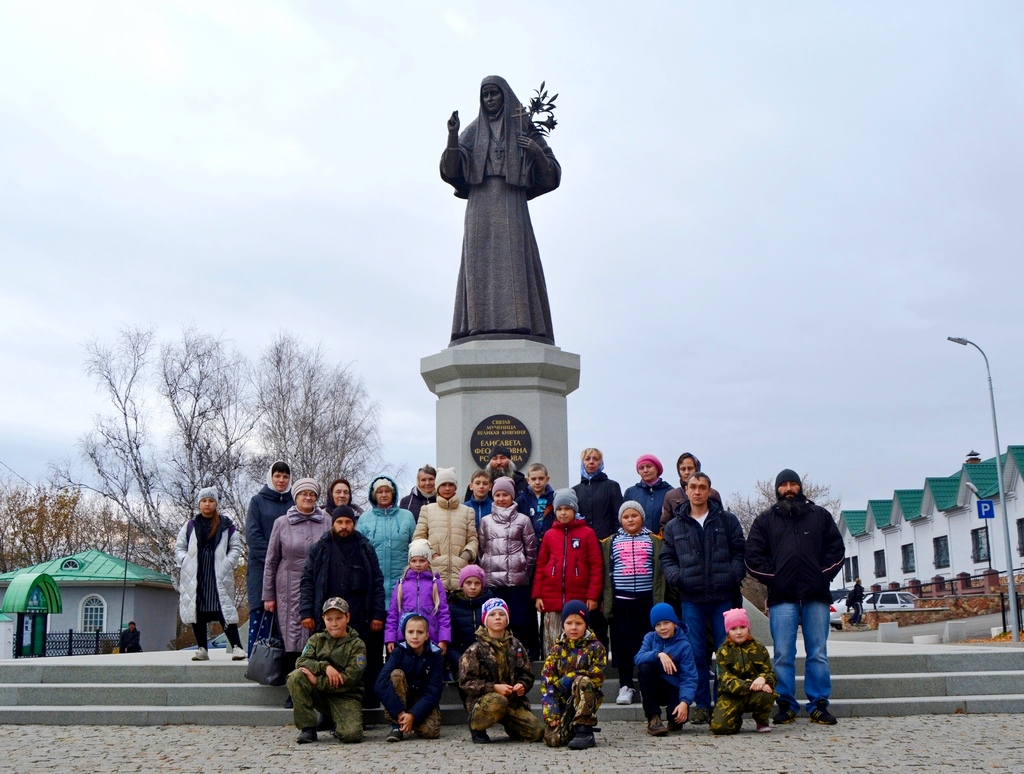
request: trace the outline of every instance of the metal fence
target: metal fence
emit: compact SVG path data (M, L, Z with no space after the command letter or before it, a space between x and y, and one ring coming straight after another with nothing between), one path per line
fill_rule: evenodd
M50 656L64 656L106 654L112 653L119 643L120 632L76 632L72 629L65 632L48 632L46 636L45 655Z

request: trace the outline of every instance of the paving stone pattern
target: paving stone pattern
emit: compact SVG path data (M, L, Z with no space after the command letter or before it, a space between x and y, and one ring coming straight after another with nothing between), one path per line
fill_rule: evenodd
M17 772L365 772L453 772L479 774L506 772L585 772L677 771L696 772L881 772L1024 772L1024 724L1018 714L851 718L832 728L808 723L805 718L767 734L755 734L749 718L738 737L714 737L705 727L688 727L661 740L646 736L644 723L603 722L597 748L580 752L510 741L500 731L492 732L493 742L489 746L471 745L467 727L443 727L440 741L410 740L395 744L385 744L386 725L371 726L362 745L341 745L322 734L320 743L301 746L294 744L295 728L230 726L6 726L3 737L3 770Z

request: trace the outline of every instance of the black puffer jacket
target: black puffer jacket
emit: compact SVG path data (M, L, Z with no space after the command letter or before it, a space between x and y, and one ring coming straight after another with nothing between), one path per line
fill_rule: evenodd
M373 546L365 536L356 532L344 540L346 551L352 558L351 562L333 562L332 543L335 539L332 531L328 531L311 547L304 564L300 587L300 618L313 618L317 624L317 631L323 631L322 606L330 596L341 596L349 603L351 619L350 625L358 631L370 631L369 625L372 620L386 621L383 575Z
M831 513L806 499L801 507L788 510L778 503L756 517L746 542L746 565L753 576L768 586L768 605L810 601L831 602L830 583L842 567L845 551L843 539Z
M461 589L451 593L448 599L452 633L451 648L461 654L476 641L476 630L482 623L482 605L488 600L494 597L493 591L488 588L484 588L481 594L469 600Z
M290 489L282 493L277 491L267 484L251 499L246 516L246 539L248 548L247 581L247 593L249 610L262 609L262 597L263 579L267 550L274 522L286 513L295 504ZM272 480L269 472L267 480Z
M579 505L579 512L595 532L600 541L616 533L619 527L618 512L623 500L620 485L606 476L605 472L598 472L588 480L584 478L572 488L576 493Z
M702 527L690 515L690 505L688 501L677 510L677 516L666 525L663 537L664 545L660 555L662 571L669 586L675 588L683 601L698 603L713 603L737 600L740 584L746 573L744 562L744 540L742 528L736 515L724 510L714 501L708 500L709 510Z

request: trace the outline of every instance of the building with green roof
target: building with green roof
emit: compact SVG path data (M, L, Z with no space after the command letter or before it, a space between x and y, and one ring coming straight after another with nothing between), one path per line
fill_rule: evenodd
M27 590L30 585L23 582L33 576L50 578L59 591L56 607L51 601L46 606L48 632L116 632L134 619L140 632L143 650L164 650L176 636L178 595L169 576L97 550L88 550L0 575L0 606L7 614L28 612ZM25 594L18 591L24 586Z
M1006 573L1006 548L1002 534L996 457L983 460L973 451L958 471L950 475L925 477L923 487L895 489L891 496L868 500L865 510L843 510L838 523L846 544L847 557L845 570L832 585L836 588L846 588L858 574L866 588L875 585L885 588L892 584L905 587L912 580L928 582L937 577L948 580L964 573L975 577L990 568ZM1024 486L1024 446L1008 446L1006 454L1000 457L1011 537L1011 552L1014 568L1019 571L1024 564L1024 505L1019 505L1018 495ZM996 519L979 519L978 500L994 500Z

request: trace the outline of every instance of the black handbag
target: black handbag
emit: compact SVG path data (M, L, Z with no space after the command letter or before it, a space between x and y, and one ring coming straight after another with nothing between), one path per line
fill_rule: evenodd
M275 633L276 625L276 616L272 614L270 629L266 637L262 637L256 641L252 653L249 657L245 678L266 686L282 686L286 684L288 674L284 674L284 645L279 633ZM262 620L259 629L262 630Z

